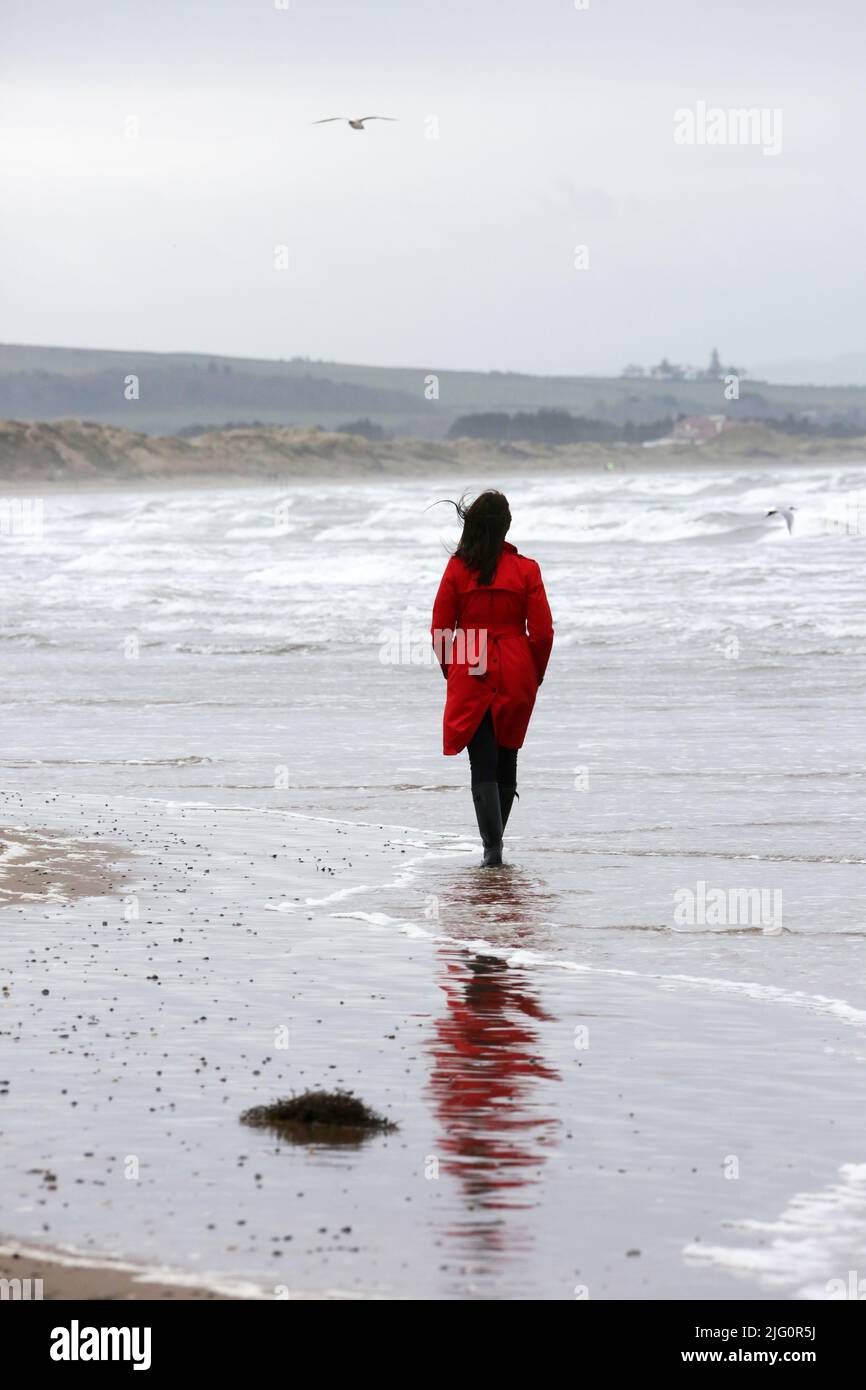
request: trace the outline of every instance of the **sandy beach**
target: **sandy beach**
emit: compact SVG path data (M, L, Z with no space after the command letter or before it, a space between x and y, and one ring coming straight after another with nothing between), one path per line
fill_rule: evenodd
M18 1297L23 1300L66 1301L211 1301L242 1297L242 1292L221 1293L214 1290L197 1288L186 1278L173 1283L161 1282L157 1274L107 1262L86 1261L69 1257L65 1259L56 1252L36 1250L31 1247L20 1248L0 1243L0 1281L9 1280L13 1290L6 1298L16 1297L15 1281L20 1281L21 1287Z
M65 834L53 834L49 831L23 831L17 828L0 827L0 905L8 907L69 902L81 897L96 897L117 891L122 877L120 862L128 856L128 851L95 841L76 840Z
M387 479L410 481L429 476L464 485L481 473L520 479L554 474L587 475L609 472L634 475L730 468L801 467L861 462L866 455L864 438L837 438L783 433L753 420L737 423L697 448L668 438L651 444L585 442L565 445L470 438L439 440L415 437L376 439L325 430L275 426L215 429L190 438L173 435L155 435L91 421L64 419L49 421L0 420L0 507L2 499L74 491L219 487L238 490L256 483L273 486L318 482L356 486Z
M4 767L0 998L3 1278L45 1267L45 1297L180 1297L522 1299L820 1299L864 1257L866 1174L857 1096L866 1054L866 991L862 983L864 857L858 809L866 770L856 758L866 637L861 614L861 537L850 523L866 492L862 467L679 469L642 478L545 476L515 485L516 542L545 565L558 640L520 768L520 792L502 873L481 872L464 760L441 758L441 679L426 659L427 609L451 532L427 504L448 493L449 479L268 488L52 493L41 540L8 547ZM353 1091L398 1127L348 1147L289 1143L239 1124L246 1108L317 1086ZM775 528L763 513L781 499L801 507L798 533ZM713 891L752 915L705 911Z

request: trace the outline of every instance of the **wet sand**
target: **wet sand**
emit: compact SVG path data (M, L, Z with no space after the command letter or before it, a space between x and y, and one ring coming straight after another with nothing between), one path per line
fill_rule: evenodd
M801 1266L784 1243L768 1283L757 1277L763 1255L747 1231L720 1250L719 1233L751 1210L781 1215L776 1191L810 1190L833 1154L857 1152L859 1119L845 1110L846 1066L866 1017L817 993L784 992L760 979L769 961L766 936L727 943L725 975L694 970L689 942L636 932L632 968L617 966L597 935L569 944L568 897L553 885L544 845L517 821L507 869L495 875L477 869L474 836L248 805L200 805L131 797L112 799L110 819L119 840L136 837L135 866L125 895L5 912L4 1028L17 1037L2 1108L7 1228L72 1250L97 1266L108 1256L154 1270L186 1270L192 1287L251 1286L264 1298L656 1298L770 1297L796 1290ZM318 1084L353 1090L400 1127L349 1148L288 1144L239 1125L243 1109ZM577 860L584 893L608 877L615 859L603 851ZM847 1217L861 1190L845 1178L838 1193L816 1191L816 1202ZM110 814L82 796L74 817L99 831ZM844 1226L823 1256L831 1272L851 1257ZM794 1135L803 1087L810 1091L809 1138ZM740 1182L725 1181L725 1162L733 1153L743 1165ZM762 1074L742 1083L754 1053L762 1054Z
M165 1300L210 1301L242 1297L240 1293L221 1293L215 1290L197 1288L180 1275L175 1283L161 1282L157 1274L109 1264L84 1264L73 1262L50 1250L41 1251L0 1243L0 1280L30 1281L29 1298L36 1299L39 1295L45 1301L161 1301Z
M16 828L0 827L0 907L30 904L59 903L118 891L122 882L122 862L129 859L130 850L94 841L77 840L66 834L45 829L26 831Z

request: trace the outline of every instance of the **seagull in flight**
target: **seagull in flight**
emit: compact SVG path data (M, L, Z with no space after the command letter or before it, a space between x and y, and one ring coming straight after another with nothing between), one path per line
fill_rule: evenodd
M797 506L793 506L786 508L772 509L767 512L765 516L770 517L778 515L782 517L786 523L789 534L792 533L794 521L794 514L797 510Z
M397 118L373 115L360 118L349 118L340 116L318 120L311 124L319 124L345 120L352 129L357 130L363 130L366 122L372 120L378 120L395 121Z

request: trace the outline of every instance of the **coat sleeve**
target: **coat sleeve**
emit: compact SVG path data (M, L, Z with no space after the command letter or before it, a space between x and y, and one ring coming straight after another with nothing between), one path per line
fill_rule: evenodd
M536 562L532 562L532 567L528 577L527 620L528 636L538 678L538 684L542 683L552 649L554 633L552 617L541 574L540 568Z
M451 651L450 635L456 626L458 614L458 596L453 577L451 562L449 561L442 578L434 601L431 628L433 646L444 676L447 680Z

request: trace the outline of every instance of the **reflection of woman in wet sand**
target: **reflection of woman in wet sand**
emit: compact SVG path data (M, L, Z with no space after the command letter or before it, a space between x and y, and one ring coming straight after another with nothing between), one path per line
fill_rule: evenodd
M432 628L434 646L448 684L444 720L444 754L453 755L468 747L473 800L484 852L483 867L502 865L502 837L516 793L516 754L523 743L539 686L543 680L553 642L552 620L539 566L504 540L512 520L506 497L495 490L481 493L469 507L454 503L464 526L460 543L446 566L433 607Z
M531 992L524 977L497 958L461 955L446 960L444 986L448 1012L436 1022L430 1049L433 1060L431 1088L442 1131L441 1145L449 1168L457 1174L473 1204L489 1211L516 1205L516 1191L537 1179L533 1172L543 1160L541 1145L556 1122L539 1111L535 1091L539 1081L559 1081L559 1072L542 1061L534 1022L551 1020ZM496 1240L495 1228L485 1228L485 1241Z

